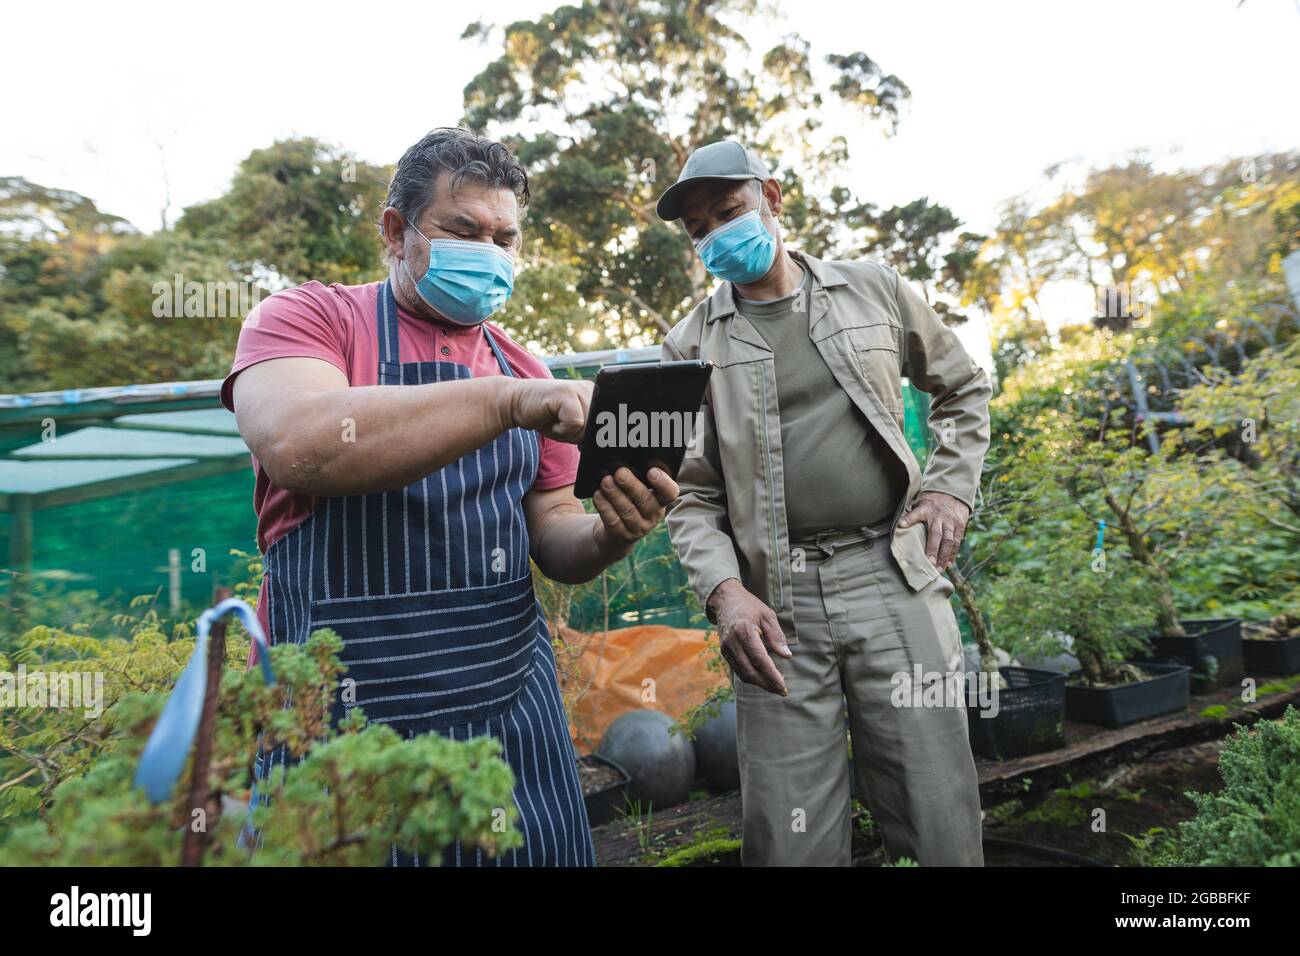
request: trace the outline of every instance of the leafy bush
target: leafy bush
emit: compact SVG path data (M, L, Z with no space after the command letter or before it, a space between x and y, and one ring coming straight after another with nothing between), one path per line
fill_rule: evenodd
M278 684L266 687L260 672L242 669L248 643L232 641L223 673L208 776L194 791L202 796L191 806L191 767L180 778L170 798L155 806L132 783L137 762L176 676L194 648L192 638L169 642L160 632L144 630L131 641L107 641L56 633L33 633L25 644L29 656L55 653L63 659L41 663L41 669L94 671L106 674L102 715L63 708L7 708L0 718L0 815L18 822L0 849L0 865L172 865L179 862L187 832L200 834L204 865L361 865L382 862L393 843L426 859L456 839L494 853L519 844L513 828L513 772L499 757L499 743L488 737L459 743L431 733L405 740L389 727L367 724L359 710L333 728L328 717L342 668L337 658L342 642L332 631L317 631L305 645L280 645L270 650ZM235 843L244 824L250 771L259 743L270 749L283 745L300 762L276 770L269 781L270 805L256 809L252 823L264 832L260 850L252 857Z
M1221 792L1212 794L1186 793L1197 806L1197 817L1180 824L1170 847L1160 861L1170 865L1207 866L1300 866L1300 711L1289 705L1281 721L1262 721L1251 729L1238 724L1235 733L1229 738L1220 757L1219 770L1225 785Z
M1146 647L1144 632L1156 615L1149 599L1149 588L1139 569L1130 562L1111 561L1108 571L1094 571L1086 556L1058 546L1043 559L1043 571L1033 574L1020 569L996 581L991 600L994 619L999 622L998 643L1022 656L1048 656L1061 652L1061 635L1071 638L1071 652L1079 659L1086 683L1108 685L1140 678L1133 669L1118 663Z

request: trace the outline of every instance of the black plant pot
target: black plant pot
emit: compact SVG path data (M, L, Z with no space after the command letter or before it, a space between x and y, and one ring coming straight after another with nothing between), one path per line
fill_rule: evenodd
M967 713L971 746L976 755L1001 760L1047 751L1065 745L1064 725L1066 692L1066 675L1057 672L1014 666L1003 666L998 669L1009 685L996 692L996 709L989 707L992 716L984 716L979 707L967 705Z
M1190 666L1183 664L1132 662L1154 676L1149 680L1108 688L1093 688L1067 684L1065 695L1066 717L1071 720L1111 727L1119 727L1164 714L1185 709L1189 700ZM1072 679L1082 674L1081 670L1069 675Z
M584 794L584 802L590 827L595 827L609 822L614 819L625 805L626 795L631 778L625 769L613 761L596 754L588 754L579 758L578 763L587 766L606 766L619 774L619 781L596 791Z
M1149 638L1151 651L1144 659L1157 662L1187 664L1192 670L1190 690L1194 694L1208 693L1220 687L1240 687L1244 672L1241 621L1237 619L1191 619L1182 621L1187 637L1173 637L1153 636Z
M1263 673L1281 675L1300 673L1300 635L1281 639L1265 638L1253 639L1243 634L1242 647L1244 668L1247 674Z

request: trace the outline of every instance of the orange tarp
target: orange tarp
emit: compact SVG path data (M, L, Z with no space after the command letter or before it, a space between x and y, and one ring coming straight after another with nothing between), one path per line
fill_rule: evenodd
M714 689L726 686L725 665L722 670L709 670L709 660L718 660L714 632L697 629L680 629L659 625L643 625L590 634L562 628L559 632L563 646L556 650L561 689L569 716L571 735L580 754L595 751L605 730L621 715L633 709L654 709L676 719L703 702Z

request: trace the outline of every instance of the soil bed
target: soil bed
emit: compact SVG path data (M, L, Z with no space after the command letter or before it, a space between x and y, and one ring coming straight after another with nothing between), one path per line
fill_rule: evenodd
M989 866L1056 866L1072 864L1001 844L1003 840L1045 847L1109 865L1134 863L1127 834L1140 838L1152 827L1171 829L1195 812L1184 791L1212 792L1219 789L1218 754L1233 725L1280 717L1289 703L1300 707L1300 681L1292 677L1289 688L1260 692L1258 701L1246 706L1235 689L1225 689L1195 698L1186 710L1116 729L1066 721L1067 747L1004 762L977 759L986 836L996 842L985 850ZM739 792L708 796L636 819L624 818L592 830L598 861L601 866L645 866L683 858L693 846L710 847L740 837L741 810ZM879 865L883 860L878 833L854 814L854 865ZM692 865L739 865L738 852L701 853ZM1092 832L1093 811L1099 807L1106 812L1105 833Z

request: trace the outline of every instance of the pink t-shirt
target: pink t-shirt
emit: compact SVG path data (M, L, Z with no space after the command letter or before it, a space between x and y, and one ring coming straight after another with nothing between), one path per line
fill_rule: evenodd
M354 387L378 384L376 304L382 282L350 286L312 281L263 299L248 315L240 332L234 364L221 389L221 404L234 411L233 382L240 372L252 365L274 358L309 357L327 361L339 368ZM481 329L432 322L410 315L399 307L399 350L402 363L442 361L466 365L475 378L504 374ZM257 543L262 551L307 519L320 499L314 496L289 492L273 485L254 456L254 506L257 516ZM576 446L541 437L538 473L532 488L550 489L574 483L579 455ZM489 329L515 375L524 378L551 378L548 367L489 322Z

